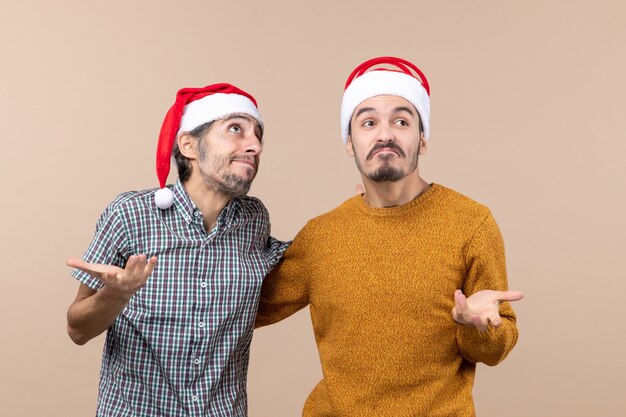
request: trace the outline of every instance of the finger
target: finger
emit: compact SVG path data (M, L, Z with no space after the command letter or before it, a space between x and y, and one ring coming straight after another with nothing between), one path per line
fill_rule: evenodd
M476 321L475 327L477 327L479 331L483 332L488 330L489 326L489 321L486 319L480 319Z
M73 268L78 268L79 266L85 262L80 259L72 258L68 258L66 261L66 265Z
M481 317L480 315L471 313L472 312L467 312L463 318L465 324L476 328L481 331L484 331L488 329L488 325L489 323L487 317Z
M467 318L467 324L477 328L480 332L488 330L489 325L489 321L487 315L483 314L468 313Z
M495 328L498 328L502 324L502 320L500 316L497 311L494 311L489 314L488 319L489 324Z
M135 274L135 269L139 258L135 255L131 255L127 260L125 265L118 275L119 279L119 283L122 284L122 282L126 288L129 285L133 278Z
M523 292L517 291L500 291L497 297L498 302L499 301L517 301L523 298L524 296Z
M461 313L468 310L467 298L465 296L462 292L461 290L456 290L454 295L455 299L455 303L457 308L457 312Z
M358 195L362 194L366 191L365 190L362 184L358 183L356 184L355 185L355 193Z
M452 310L452 315L454 320L458 322L462 322L461 309L461 307L458 300L458 294L461 293L460 290L456 290L454 294L454 300L455 304Z
M480 316L471 310L467 301L466 297L462 294L458 297L459 305L458 311L461 313L462 319L466 324L473 325L478 327L482 320Z
M157 261L157 260L156 256L154 256L149 259L148 260L146 265L144 269L144 272L146 276L147 277L151 275L156 265Z
M70 258L66 260L66 265L75 268L83 270L87 272L93 270L93 268L92 267L96 264L91 264L80 259L72 258Z
M131 255L128 259L125 266L124 270L128 273L132 274L134 270L138 260L138 257L135 255Z
M471 320L471 316L467 302L467 300L461 290L455 290L455 307L456 317L457 321L467 324L470 324L468 320Z
M455 305L452 310L452 315L454 320L458 322L463 324L465 323L463 317L461 310L461 308L457 305Z
M137 256L134 266L133 271L132 269L133 276L141 277L142 276L147 262L146 256L145 254L141 254Z

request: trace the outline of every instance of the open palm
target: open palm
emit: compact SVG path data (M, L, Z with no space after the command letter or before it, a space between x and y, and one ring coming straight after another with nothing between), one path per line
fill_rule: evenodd
M102 281L109 291L125 298L130 298L137 291L144 286L148 278L151 274L156 264L156 257L147 259L146 255L134 255L129 258L124 269L113 265L88 263L78 259L68 259L66 263L71 267L77 268Z

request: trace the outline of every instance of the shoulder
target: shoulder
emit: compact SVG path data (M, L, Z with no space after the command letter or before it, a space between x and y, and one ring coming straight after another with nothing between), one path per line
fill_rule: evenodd
M137 191L130 191L124 192L118 195L112 202L109 206L110 208L115 210L128 208L140 205L143 206L150 202L156 207L156 204L154 204L154 195L158 189L153 189Z
M269 220L269 215L268 211L260 199L250 196L244 196L236 198L237 199L242 215L246 217L253 217L257 218L260 217Z
M317 236L324 236L328 233L332 234L343 229L348 225L354 222L354 218L358 213L356 202L356 198L362 198L359 196L355 196L346 200L341 204L335 208L325 213L319 215L310 219L298 234L301 239L306 236L310 237Z
M435 200L440 203L445 209L445 211L466 221L469 221L482 223L487 217L491 215L490 209L485 205L457 191L436 183L438 198Z
M445 208L442 212L446 220L444 224L449 225L455 230L458 235L465 236L471 240L475 240L478 236L487 235L501 239L500 230L490 209L485 205L449 188L439 186L441 189L441 201Z
M151 189L149 190L123 192L116 197L104 210L100 218L100 222L112 219L122 219L128 217L135 217L144 213L147 211L152 212L157 208L154 202L154 194L158 189Z
M244 231L252 236L256 236L258 241L264 244L270 238L271 226L270 217L268 211L262 202L256 197L245 196L238 197L230 204L235 203L235 214L237 227Z

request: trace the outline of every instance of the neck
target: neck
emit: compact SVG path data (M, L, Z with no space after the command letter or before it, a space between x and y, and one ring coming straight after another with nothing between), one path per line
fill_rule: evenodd
M194 204L203 214L203 221L205 229L209 231L215 226L218 216L223 209L230 201L231 197L211 187L204 183L201 178L195 177L193 174L183 185L190 198Z
M381 208L399 206L410 202L427 191L431 186L416 173L398 181L390 182L375 182L364 176L362 178L365 190L363 197L366 203L372 207Z

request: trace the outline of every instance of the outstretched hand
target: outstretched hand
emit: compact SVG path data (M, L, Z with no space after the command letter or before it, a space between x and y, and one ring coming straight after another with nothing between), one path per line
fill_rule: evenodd
M466 298L461 290L456 290L454 295L455 299L455 306L452 311L453 318L457 323L473 326L477 328L481 331L486 331L490 325L497 328L501 325L502 320L499 314L499 304L503 301L516 301L523 298L523 293L516 291L503 291L485 290L479 291Z
M132 255L128 260L124 269L113 265L88 263L78 259L69 259L65 262L68 266L79 269L98 279L104 283L104 287L111 295L126 299L130 299L138 290L144 286L148 278L154 270L157 260L154 256L149 259L143 253L142 255Z

